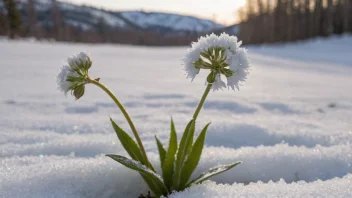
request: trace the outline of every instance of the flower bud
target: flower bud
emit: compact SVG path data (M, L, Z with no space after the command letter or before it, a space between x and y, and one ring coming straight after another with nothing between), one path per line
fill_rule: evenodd
M72 94L76 99L77 100L83 96L85 91L85 86L83 85L79 86L78 86L73 89Z
M84 52L80 52L77 56L80 61L80 62L82 65L82 67L88 70L91 66L92 65L92 61L90 57L85 53Z
M92 63L91 59L90 58L86 53L82 52L79 53L79 54L71 56L67 60L69 64L72 69L79 69L83 71L87 72L90 67L91 67Z
M212 71L207 77L207 82L210 84L215 82L216 78L216 72L214 72Z

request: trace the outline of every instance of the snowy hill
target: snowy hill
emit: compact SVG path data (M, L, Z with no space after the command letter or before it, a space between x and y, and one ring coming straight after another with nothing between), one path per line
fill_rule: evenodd
M132 117L145 143L149 158L155 166L159 167L157 149L153 135L158 135L163 143L167 141L171 114L175 122L178 138L191 117L204 89L205 73L201 73L192 83L185 79L180 60L187 49L182 47L175 48L141 47L117 45L96 45L0 40L0 58L1 62L0 85L0 197L12 198L19 197L73 197L129 197L134 198L149 190L136 172L131 171L102 155L108 153L125 154L109 122L109 114L119 123L122 128L129 129L127 124L108 96L94 86L87 86L85 96L78 101L59 92L54 78L68 55L82 51L90 52L93 62L90 75L100 78L120 99ZM285 45L265 45L248 49L253 69L246 84L237 93L229 90L211 92L198 119L200 127L211 121L204 151L196 175L218 164L226 164L240 160L244 163L224 174L215 177L210 181L169 197L172 198L187 197L191 198L280 197L352 197L351 185L352 177L352 94L351 90L352 84L352 35Z
M194 17L175 14L152 12L149 13L140 11L128 11L126 12L110 11L99 9L93 7L83 6L57 1L58 5L64 20L64 22L84 29L97 30L100 24L98 23L103 23L113 29L148 31L157 32L162 34L181 35L192 33L210 32L213 29L224 27L221 25L213 22L209 20L201 19ZM45 24L51 23L51 14L50 10L52 5L51 0L37 0L35 6L38 13L40 23ZM23 16L27 17L27 0L19 0L18 4Z
M137 24L141 27L149 29L151 28L158 27L168 28L177 30L181 30L193 32L206 32L214 29L220 28L224 26L222 26L213 22L209 20L201 20L197 18L189 16L184 16L175 14L161 13L153 12L149 13L143 12L131 11L129 12L121 12L122 16L131 21Z

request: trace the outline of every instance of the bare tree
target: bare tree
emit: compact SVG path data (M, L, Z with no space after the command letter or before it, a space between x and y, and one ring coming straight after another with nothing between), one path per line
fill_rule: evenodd
M28 0L27 6L28 18L27 26L27 30L30 36L37 36L38 27L37 26L37 15L35 7L35 0Z
M287 26L288 24L287 33L287 39L288 41L292 41L294 38L294 34L293 34L295 23L294 25L295 19L295 13L294 4L294 0L288 0L288 7L287 14L288 12L288 17Z
M52 22L53 26L52 29L54 36L55 39L61 41L64 39L64 30L63 23L59 7L58 8L58 4L56 0L52 0L52 8L51 12L52 16Z
M314 23L313 36L317 36L321 35L322 31L321 33L321 24L322 26L321 19L322 4L322 0L315 0L314 18Z
M7 23L6 16L3 8L1 6L0 8L0 35L6 35L7 33L7 25L8 27Z
M343 12L344 12L343 27L343 31L346 32L350 31L352 28L350 22L351 13L349 12L351 12L351 8L352 4L351 0L344 0L343 9L344 7Z
M17 8L16 1L14 0L4 0L4 4L7 11L8 30L9 36L10 39L14 39L16 35L19 35L20 33L22 23L21 19L20 14Z
M272 1L270 0L266 0L266 9L265 22L267 33L263 33L266 35L266 42L273 42L274 38L274 17L272 9Z
M332 34L333 32L333 0L328 0L327 10L326 15L326 33L324 33L328 36Z
M304 10L305 14L305 38L309 38L312 37L312 19L311 21L312 16L310 11L310 7L311 1L309 0L305 0Z

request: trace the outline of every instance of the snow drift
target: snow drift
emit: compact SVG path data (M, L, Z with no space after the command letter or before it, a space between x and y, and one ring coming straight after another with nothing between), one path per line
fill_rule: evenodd
M190 118L204 88L204 82L198 76L192 84L186 80L179 60L186 48L155 48L112 45L93 45L0 40L1 71L0 76L0 197L137 197L148 190L138 174L125 168L103 155L109 153L125 155L109 122L109 114L125 129L129 129L114 104L98 88L86 86L86 95L77 102L70 97L66 98L56 90L55 76L65 57L83 50L89 52L93 59L92 76L98 77L118 95L134 120L144 142L151 160L158 168L158 158L154 135L158 135L163 142L167 142L170 118L172 114L179 134ZM345 36L340 38L322 39L296 44L254 47L248 48L253 67L247 83L239 92L227 91L211 93L198 119L199 127L211 120L205 149L195 174L199 174L211 167L240 160L242 164L225 174L217 176L211 181L193 187L183 192L175 193L170 197L337 197L352 197L352 92L352 59L350 55L352 48L352 37Z

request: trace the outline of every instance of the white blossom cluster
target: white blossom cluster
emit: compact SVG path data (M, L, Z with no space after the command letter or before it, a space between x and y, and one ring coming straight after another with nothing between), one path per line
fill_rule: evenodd
M78 87L84 85L84 81L87 76L88 70L91 66L92 62L90 58L86 53L82 52L80 53L72 56L67 59L68 65L64 65L57 76L56 79L58 85L58 89L66 94L70 91L73 90Z
M234 91L236 87L239 90L240 83L245 81L249 73L250 63L248 58L246 49L242 48L241 44L235 36L231 36L223 32L220 36L213 34L208 35L204 37L200 37L198 41L191 44L193 45L188 49L183 59L184 69L186 72L187 78L191 78L193 80L200 70L200 68L195 67L195 62L200 58L202 58L201 53L206 51L210 48L221 48L225 50L226 59L225 62L229 65L228 69L232 71L232 75L227 77L227 84L222 80L220 72L216 74L216 79L212 86L213 90L217 90L221 89L225 87L231 87Z

